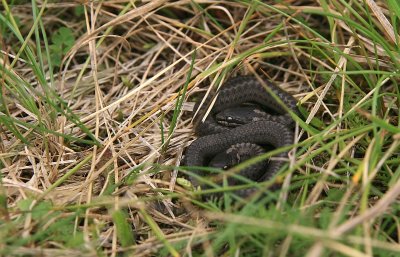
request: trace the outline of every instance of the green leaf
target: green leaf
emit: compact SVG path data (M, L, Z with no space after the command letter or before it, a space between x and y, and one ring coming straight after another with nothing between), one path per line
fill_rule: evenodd
M24 199L19 201L17 205L20 210L26 212L31 212L32 214L32 219L37 220L35 219L39 219L43 217L47 214L51 212L52 212L52 205L49 201L45 201L38 203L31 209L31 204L32 206L33 199L27 198L29 199Z
M399 18L400 20L400 2L397 0L388 0L388 5L391 11L392 11L396 14L397 18Z
M60 27L56 32L51 38L54 45L59 46L63 49L63 48L70 48L74 44L75 40L72 30L66 27ZM68 51L70 49L66 50Z
M30 206L33 200L28 198L29 199L25 199L18 201L17 205L20 210L23 211L28 211L30 208Z
M84 244L84 236L83 232L77 232L71 237L70 235L67 239L66 237L66 246L72 247L76 248Z
M332 219L332 210L328 208L324 208L320 213L319 224L321 228L325 229L329 228L330 223Z
M75 38L71 29L66 27L61 27L52 35L51 39L52 43L49 47L50 51L50 57L53 65L58 67L61 65L61 61L64 55L71 49L75 42Z
M52 212L52 205L50 202L46 201L38 203L36 206L35 205L32 211L32 218L35 219L40 219L46 216L48 217L48 214Z
M132 245L135 244L132 227L131 226L127 221L127 215L125 211L121 210L116 211L112 213L112 218L117 229L117 233L118 239L123 247L127 247Z
M83 5L79 5L74 8L74 12L75 16L80 17L84 14L84 9Z

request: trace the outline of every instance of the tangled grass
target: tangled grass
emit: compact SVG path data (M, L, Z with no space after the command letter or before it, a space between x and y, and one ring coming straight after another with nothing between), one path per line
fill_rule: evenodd
M0 81L1 85L0 114L0 254L8 256L130 256L399 256L400 137L399 116L400 4L395 0L356 0L216 1L162 0L144 1L112 0L87 2L13 1L9 3L3 0L0 9ZM261 200L236 199L225 186L211 190L224 192L224 199L204 203L199 195L209 193L190 189L181 178L191 170L179 166L185 149L193 139L193 103L213 93L227 78L243 74L264 75L297 98L303 117L297 120L296 140L286 167L274 179L282 187Z

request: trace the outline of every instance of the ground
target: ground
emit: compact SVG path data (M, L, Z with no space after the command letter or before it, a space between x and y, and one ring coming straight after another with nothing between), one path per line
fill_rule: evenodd
M223 1L156 0L148 1L111 0L86 2L3 0L0 6L0 97L0 254L6 256L339 256L399 256L400 135L399 120L400 91L398 85L400 78L400 3L396 0L375 0L353 1L331 0L309 1L304 0L264 1L253 0ZM297 98L301 116L297 118L296 137L286 166L270 182L258 185L267 193L261 200L236 198L228 186L213 190L224 194L222 198L206 201L202 196L211 192L195 190L185 179L192 169L181 165L184 150L196 137L193 126L194 104L216 91L225 80L238 75L265 77ZM271 182L280 186L274 190L267 190Z

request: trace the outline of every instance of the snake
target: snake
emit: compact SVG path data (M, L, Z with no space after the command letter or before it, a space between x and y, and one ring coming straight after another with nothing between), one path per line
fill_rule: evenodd
M295 124L287 109L296 115L299 115L296 99L290 94L266 79L261 82L254 76L237 76L226 81L222 86L207 117L204 121L197 121L195 132L199 137L190 144L186 149L184 161L184 166L205 166L223 169L228 169L244 161L265 153L267 147L279 148L292 145L294 138L293 129ZM239 175L256 182L263 182L268 180L276 174L285 163L284 159L288 157L288 151L283 151L270 160L263 161L252 165L240 171ZM198 177L209 176L209 173L202 170L195 170L193 175L188 177L194 187L209 188ZM235 194L242 197L246 197L256 192L260 188L252 187L244 189L236 190ZM210 97L205 100L203 105L200 109L198 102L195 107L201 116L208 111L208 105L215 100ZM240 181L230 177L227 184L232 185L240 184ZM280 104L273 95L280 98Z
M238 143L231 146L229 148L213 157L208 164L208 166L219 169L223 170L227 170L231 168L244 161L248 160L252 158L266 153L266 150L262 147L256 144L250 143ZM267 160L256 163L239 171L238 175L246 178L250 180L256 181L260 178L260 174L259 170L265 169L268 164ZM229 177L228 182L229 185L234 185L241 184L235 178Z

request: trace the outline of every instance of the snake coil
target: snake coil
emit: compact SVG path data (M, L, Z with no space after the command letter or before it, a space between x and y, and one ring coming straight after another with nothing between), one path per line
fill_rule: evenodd
M293 144L293 131L294 123L287 109L298 115L295 98L267 80L264 81L272 93L277 96L286 107L285 109L255 77L245 76L239 76L229 80L223 84L212 108L204 122L198 122L195 130L199 138L192 142L186 150L184 164L188 166L209 166L227 169L239 163L256 156L265 153L265 146L271 146L276 149ZM240 171L239 175L251 180L258 182L266 181L276 174L284 164L284 160L288 156L288 151L275 155L273 159L256 164ZM245 198L253 193L258 189L254 187L235 191L235 194ZM194 176L189 176L191 183L195 186L207 187ZM212 99L208 98L203 106L199 111L200 116L205 113ZM228 185L240 184L235 179L228 179ZM207 172L201 171L194 171L199 176L207 176Z

